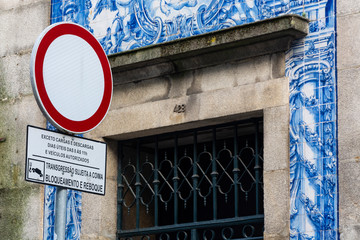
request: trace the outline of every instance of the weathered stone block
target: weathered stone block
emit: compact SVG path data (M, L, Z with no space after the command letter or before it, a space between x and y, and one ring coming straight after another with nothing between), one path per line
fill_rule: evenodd
M143 103L150 102L167 98L169 93L170 85L170 81L164 78L159 78L145 81L141 81L137 83L131 83L120 85L114 87L113 100L112 99L111 109L117 109L121 107L124 107Z
M256 57L239 62L233 62L233 63L236 67L233 71L236 78L236 84L239 85L244 85L252 83L260 82L265 81L271 79L271 56L269 55L264 55L266 56L262 56ZM285 75L281 76L282 77Z
M0 189L4 187L9 188L7 187L21 186L24 182L24 163L26 152L26 141L27 125L41 126L45 126L45 119L42 115L32 95L19 99L0 103L0 137L7 139L3 142L0 142L0 152L2 153L0 156L0 167L2 170L0 173Z
M335 2L337 3L336 4L337 14L339 16L346 14L356 13L360 12L360 1L356 0L339 0Z
M87 237L91 239L96 236L108 236L112 239L115 239L116 232L117 216L117 180L107 179L106 186L106 192L105 196L103 196L85 193L82 194L82 236Z
M360 29L356 26L360 26L360 12L355 14L343 15L339 15L337 18L337 35L338 69L342 69L354 67L360 65L360 58L349 57L352 56L356 56L360 55L360 43L357 39L357 36L360 36Z
M360 225L356 224L352 224L354 225L343 225L341 229L340 230L340 239L343 240L350 240L359 239L360 235Z
M287 240L290 238L287 236L281 236L269 234L264 234L264 240Z
M272 63L271 70L271 78L275 79L278 78L285 76L285 53L279 52L281 53L275 53L271 55L271 65Z
M265 81L271 79L271 64L270 55L265 55L267 56L262 56L251 58L245 60L237 61L216 66L199 69L193 71L193 82L191 88L188 89L187 94L189 95L197 93L214 91L215 90L224 89L242 85L253 84L258 82Z
M195 82L193 76L195 74L191 71L187 72L183 72L175 74L170 75L165 78L168 78L171 82L171 86L170 88L168 97L171 98L177 98L195 93L201 92L201 86L198 86L197 82L196 81Z
M86 218L86 225L83 220L82 224L83 222L81 229L81 239L91 240L95 239L99 239L100 233L100 220L98 219L92 219ZM83 215L82 216L83 219L85 219L84 213L85 213L84 207L82 210ZM86 203L83 203L83 207L84 205Z
M25 6L32 4L38 3L40 2L47 3L50 1L46 0L14 0L10 1L6 0L0 0L0 11L4 10L8 10Z
M264 109L264 167L264 171L268 171L285 169L289 169L289 107L286 105L282 106Z
M118 152L118 142L116 141L107 140L106 142L107 144L107 174L106 172L107 179L110 179L114 181L117 181L118 171L118 157L119 159Z
M0 100L8 100L20 97L26 95L32 95L32 89L30 79L30 53L26 53L24 54L8 55L0 59Z
M227 88L232 87L234 84L235 79L236 81L236 76L233 72L235 69L232 65L228 64L224 64L224 65L213 67L209 67L201 69L194 71L194 81L196 81L198 86L200 86L200 91L203 92L210 91Z
M359 204L360 194L360 178L359 174L360 170L360 159L355 160L343 161L339 163L339 218L340 228L343 233L346 228L352 225L355 225L360 222L360 208Z
M339 97L338 106L338 137L339 157L339 161L346 159L356 159L360 158L360 121L355 120L360 118L360 95L358 94L358 90L360 87L360 68L354 69L338 70L338 99Z
M41 209L42 203L38 204L42 196L39 190L41 189L40 185L34 185L31 187L15 187L4 189L0 189L0 230L2 239L41 239L42 235L42 213ZM31 212L32 209L36 212ZM34 230L31 232L27 231Z
M241 113L249 112L263 109L269 107L284 105L288 103L288 82L286 78L282 78L269 81L246 85L233 88L204 93L199 100L200 100L200 106L199 119L204 119L213 118Z
M106 189L107 193L106 194L101 200L102 204L100 205L102 206L100 212L101 212L100 216L101 216L100 222L101 236L110 236L114 239L115 239L117 227L117 188L118 184L117 183L117 179L114 180L108 179L106 185Z
M44 185L32 183L30 189L29 194L25 208L26 210L23 215L24 224L22 236L26 236L25 240L26 239L42 239L43 235L43 214L44 192ZM30 187L25 187L28 188Z
M264 198L265 220L265 231L264 235L267 236L266 239L281 239L285 238L289 239L290 219L290 210L289 212L290 204L289 179L289 170L277 170L275 171L264 171Z
M22 53L27 53L31 52L33 46L35 41L38 36L50 23L50 1L45 2L37 2L33 4L30 4L4 11L0 11L0 23L1 21L0 30L1 34L0 35L0 57L7 55L17 54Z
M110 111L107 117L99 127L93 131L94 136L108 137L118 135L131 134L131 138L146 135L146 131L157 130L151 134L158 134L167 127L170 128L166 131L174 131L176 126L197 122L203 120L210 120L214 119L225 118L231 121L231 116L259 111L265 108L284 105L288 104L288 82L286 78L282 78L258 83L206 92L183 97L139 104ZM173 110L176 104L186 104L186 109L185 113L175 113ZM136 134L140 131L140 135ZM177 130L182 130L178 127Z

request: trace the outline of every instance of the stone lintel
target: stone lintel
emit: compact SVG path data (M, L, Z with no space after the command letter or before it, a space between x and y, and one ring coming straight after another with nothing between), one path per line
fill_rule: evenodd
M110 110L107 116L99 127L93 130L88 138L97 138L104 137L114 140L123 140L177 131L235 121L252 118L261 117L264 109L287 105L289 97L288 93L289 89L288 79L284 77L282 78L251 84L241 85L236 87L219 89L195 94L178 97L146 102ZM180 114L173 111L175 105L180 103L186 105L186 111Z
M114 75L114 85L143 80L184 71L196 69L257 56L288 50L292 41L306 36L308 32L308 20L297 15L284 15L279 17L264 20L191 37L153 45L111 55L109 57L110 64Z

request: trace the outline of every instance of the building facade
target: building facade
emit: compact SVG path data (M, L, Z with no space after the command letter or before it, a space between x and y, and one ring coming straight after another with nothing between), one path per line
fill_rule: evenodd
M1 153L0 188L0 231L4 239L54 239L54 211L56 188L24 182L26 142L26 126L31 125L53 129L40 112L33 97L29 76L30 54L37 36L50 24L65 21L77 23L89 30L99 41L108 55L113 74L114 90L111 108L104 122L85 137L108 143L106 196L99 196L68 190L67 239L356 239L360 238L358 196L360 185L357 180L360 136L357 123L359 68L356 56L360 34L356 25L360 18L360 4L353 0L158 0L154 1L134 0L62 0L42 1L0 1L0 55L0 110L0 149Z

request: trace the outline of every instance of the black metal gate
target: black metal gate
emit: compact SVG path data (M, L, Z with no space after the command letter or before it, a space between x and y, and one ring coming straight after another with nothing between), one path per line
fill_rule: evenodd
M158 239L162 240L233 239L263 239L264 218L263 213L263 163L262 152L263 138L262 119L252 119L252 120L217 126L126 141L119 144L118 208L118 228L117 235L118 239Z

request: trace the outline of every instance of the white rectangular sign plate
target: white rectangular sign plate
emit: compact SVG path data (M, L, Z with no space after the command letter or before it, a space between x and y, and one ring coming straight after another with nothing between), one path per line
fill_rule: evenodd
M27 126L27 144L26 163L25 180L37 183L62 187L101 195L105 195L106 165L106 152L107 148L106 143L87 139L55 132L31 126Z

